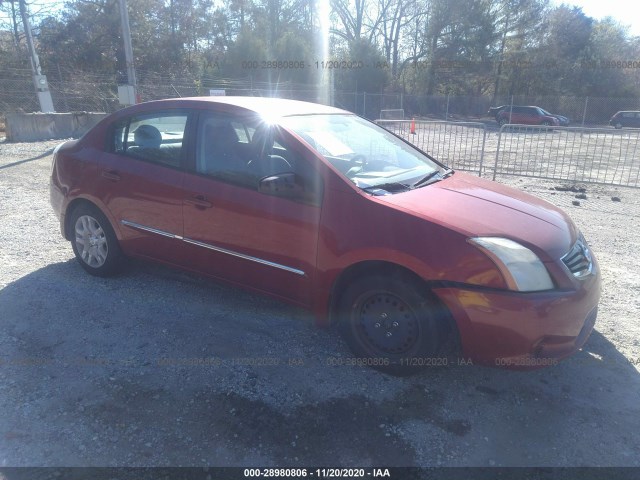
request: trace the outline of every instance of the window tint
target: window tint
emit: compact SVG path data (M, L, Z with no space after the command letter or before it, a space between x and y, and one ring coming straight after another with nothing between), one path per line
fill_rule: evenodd
M247 126L242 123L236 121L232 121L231 124L235 131L237 136L240 143L248 144L250 142L251 136L253 133L254 129L248 129Z
M198 129L196 143L196 172L211 176L233 183L245 186L257 187L258 177L250 170L250 163L255 154L252 142L251 132L255 130L255 126L251 124L251 120L233 117L226 114L214 113L201 114Z
M257 190L261 179L283 173L293 173L304 186L305 194L300 200L310 203L315 203L321 191L317 174L311 165L293 149L289 147L279 128L254 117L239 117L218 113L208 113L200 116L196 144L196 172L230 183Z
M113 152L140 159L179 168L182 155L184 135L188 116L186 113L178 114L172 112L149 115L130 117L116 124L113 135Z

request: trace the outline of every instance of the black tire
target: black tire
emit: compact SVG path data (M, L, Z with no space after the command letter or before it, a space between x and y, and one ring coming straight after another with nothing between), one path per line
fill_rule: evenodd
M618 122L618 123L615 124L615 128L618 129L622 129L622 124Z
M547 120L546 120L542 122L541 125L549 127L547 126L551 126L551 122L550 122Z
M400 272L394 272L387 275L378 274L359 278L349 285L339 299L337 304L338 324L341 333L359 363L393 375L410 375L431 366L444 366L449 361L447 357L439 357L440 349L443 342L448 313L444 307L432 296L423 292L416 282Z
M116 274L122 266L123 255L111 224L102 212L96 207L86 204L81 204L72 211L70 218L71 242L74 254L82 267L93 276L106 277Z
M509 123L509 120L506 118L501 118L498 122L499 125L502 126L503 126Z

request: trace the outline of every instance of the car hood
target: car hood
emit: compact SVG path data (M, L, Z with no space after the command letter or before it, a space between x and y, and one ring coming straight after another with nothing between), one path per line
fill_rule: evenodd
M380 201L415 215L455 230L467 236L499 236L514 239L555 260L566 253L577 237L577 230L570 218L562 211L546 201L509 187L456 171L455 174L439 182L409 191L392 195L377 197Z

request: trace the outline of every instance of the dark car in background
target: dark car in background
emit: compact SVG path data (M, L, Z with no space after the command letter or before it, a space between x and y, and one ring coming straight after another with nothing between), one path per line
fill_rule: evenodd
M613 115L608 123L618 129L625 127L640 128L640 111L620 111Z

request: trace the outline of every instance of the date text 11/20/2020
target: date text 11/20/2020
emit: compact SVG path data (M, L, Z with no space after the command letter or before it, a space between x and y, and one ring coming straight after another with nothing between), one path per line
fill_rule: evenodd
M264 478L275 477L280 478L284 477L297 478L315 478L364 478L368 477L385 478L392 478L390 469L384 468L288 468L248 468L243 470L244 477Z

